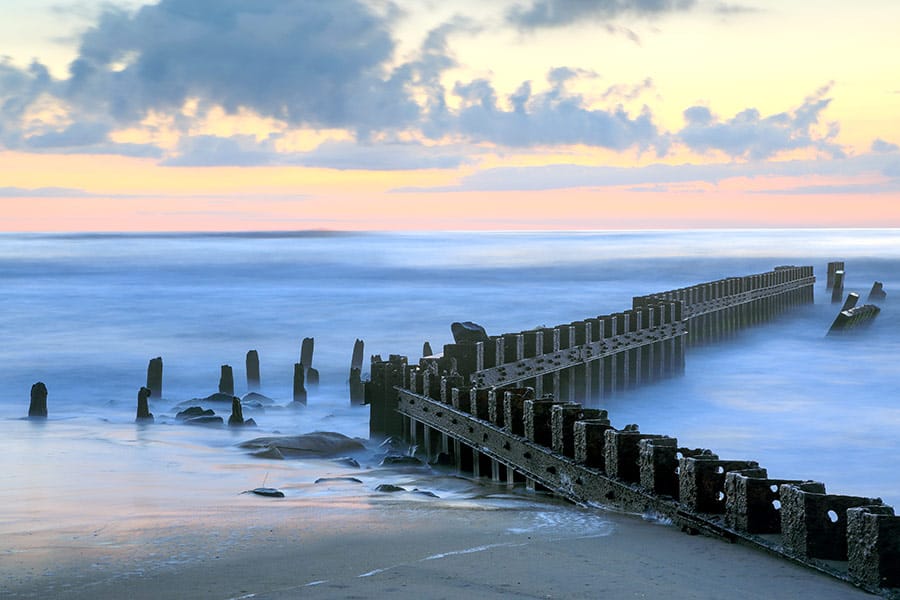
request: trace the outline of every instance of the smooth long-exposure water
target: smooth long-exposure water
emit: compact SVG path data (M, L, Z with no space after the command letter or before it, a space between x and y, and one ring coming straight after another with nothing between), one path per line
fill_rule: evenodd
M235 444L254 435L329 430L366 437L368 408L349 407L347 377L354 339L365 339L367 354L404 354L417 361L425 339L436 348L451 341L451 321L475 320L494 335L629 309L632 297L730 276L763 272L781 264L813 265L817 276L816 302L715 345L688 350L685 376L625 392L602 401L616 427L636 421L644 432L676 435L682 445L711 448L724 458L757 460L775 477L824 480L830 492L883 497L887 503L899 504L900 399L900 233L893 230L781 230L757 231L542 233L90 235L7 234L0 236L0 448L6 464L0 472L0 533L18 532L50 519L135 518L163 510L189 510L198 498L227 505L240 491L266 483L283 488L295 501L345 503L349 511L358 509L380 478L367 479L362 487L314 487L318 475L350 473L340 466L307 461L277 463L250 458ZM263 392L282 404L290 402L292 371L303 337L315 337L315 366L322 376L306 410L246 413L260 424L257 432L199 429L174 423L172 405L215 392L221 364L234 365L237 393L245 392L243 357L250 348L260 352ZM825 291L825 266L830 259L846 261L846 290L866 295L874 280L883 281L888 297L873 328L839 339L824 336L838 309ZM157 355L164 358L164 400L153 403L156 425L134 425L136 393L146 378L147 361ZM50 418L45 424L25 421L31 385L38 380L48 385ZM464 504L480 494L475 488L450 479L421 482Z

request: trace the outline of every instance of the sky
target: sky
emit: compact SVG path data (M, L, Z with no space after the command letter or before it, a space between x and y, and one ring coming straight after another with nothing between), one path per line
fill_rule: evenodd
M807 227L900 227L900 3L895 0L495 0L327 0L0 0L0 231L433 230L521 230Z

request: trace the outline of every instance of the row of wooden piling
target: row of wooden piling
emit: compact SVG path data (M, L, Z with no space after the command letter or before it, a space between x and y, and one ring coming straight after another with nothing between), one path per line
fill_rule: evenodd
M532 388L482 390L450 387L445 377L440 397L429 397L423 390L399 389L398 398L403 437L420 448L429 459L455 465L460 471L512 485L523 484L529 489L544 488L579 503L603 505L668 517L687 530L701 530L730 539L744 541L848 580L868 590L895 596L900 590L900 518L878 498L827 494L823 483L801 479L771 479L757 461L722 459L709 450L681 448L674 436L642 433L634 423L618 429L612 426L607 412L544 396L536 397ZM402 357L396 357L392 366L402 370Z
M740 328L766 321L793 307L813 302L813 268L791 266L748 277L732 278L635 298L631 311L565 325L446 345L442 356L425 356L412 366L404 356L373 357L365 401L371 404L371 435L397 436L420 448L430 460L453 464L461 471L535 489L541 486L574 501L660 514L690 530L699 529L734 540L740 539L851 581L873 592L900 588L900 519L879 499L826 494L823 483L801 480L774 480L753 460L723 460L709 450L680 448L674 436L641 433L636 424L614 429L605 410L587 408L575 400L596 400L613 391L643 381L646 356L678 358L670 367L683 368L685 337L692 345L724 339ZM676 339L678 352L651 352Z
M769 272L739 277L731 277L683 288L633 298L634 306L663 301L676 301L683 304L687 331L686 345L691 346L717 342L733 336L741 329L768 321L788 310L814 301L814 275L812 266L780 266Z
M460 385L480 389L515 387L532 387L538 396L549 393L568 402L599 401L619 391L682 373L684 369L686 339L692 339L695 344L727 337L741 328L768 320L797 305L812 302L814 278L812 267L783 266L766 273L725 279L633 298L632 309L561 325L493 336L470 331L467 338L445 345L441 355L425 355L415 365L405 363L400 374L392 361L383 361L380 356L373 357L367 400L371 405L370 433L374 436L395 435L399 431L395 416L396 404L389 386L403 384L435 394L442 377L451 377Z

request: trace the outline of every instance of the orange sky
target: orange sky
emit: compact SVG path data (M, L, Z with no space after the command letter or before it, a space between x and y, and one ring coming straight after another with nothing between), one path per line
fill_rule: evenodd
M0 231L84 231L334 229L606 229L720 227L900 227L900 41L890 23L900 23L900 4L883 0L867 0L851 5L800 0L787 7L769 0L724 6L701 2L645 4L550 0L502 0L488 6L468 0L431 7L407 0L388 6L348 0L319 4L294 1L227 6L204 0L84 2L78 10L59 10L51 0L13 1L0 11L0 135Z

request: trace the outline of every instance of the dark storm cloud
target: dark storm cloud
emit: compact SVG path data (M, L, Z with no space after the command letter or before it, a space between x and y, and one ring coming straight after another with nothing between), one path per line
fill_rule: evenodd
M534 0L528 4L516 4L506 14L508 22L521 29L532 29L552 27L560 27L584 21L604 21L623 15L639 15L650 16L689 10L696 4L695 0Z
M757 109L749 108L726 120L721 119L705 106L690 107L684 111L686 126L676 134L678 139L693 151L702 153L712 150L722 151L732 157L755 160L769 158L781 152L804 148L815 148L833 156L842 156L842 149L832 141L838 132L835 124L828 125L829 131L824 135L816 135L813 127L819 124L822 112L832 101L824 96L830 91L830 86L825 86L811 96L799 107L793 111L763 117Z
M231 114L243 108L296 125L319 127L346 127L362 132L409 123L417 117L418 107L409 97L403 72L387 73L384 66L392 57L394 46L387 19L356 0L253 0L162 0L159 4L144 6L133 14L109 8L82 38L78 58L72 63L64 95L86 112L95 109L114 116L120 122L138 121L151 110L178 111L188 99L199 99L201 106L219 105Z

